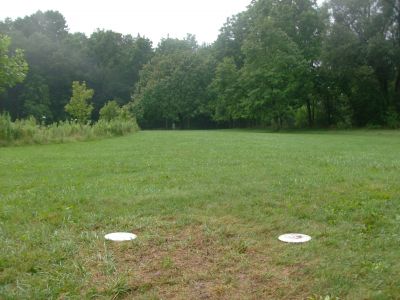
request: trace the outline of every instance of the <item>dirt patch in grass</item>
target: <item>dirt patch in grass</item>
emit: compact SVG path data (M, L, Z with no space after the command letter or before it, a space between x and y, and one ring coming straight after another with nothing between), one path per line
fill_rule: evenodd
M247 240L221 227L216 226L212 227L200 224L177 227L172 225L168 228L164 228L162 234L155 236L150 235L143 240L128 244L108 243L102 254L97 255L104 258L99 260L97 264L91 265L91 287L107 287L98 289L101 294L106 294L116 298L155 299L256 299L275 298L296 299L305 298L309 292L304 284L297 280L299 276L298 270L303 266L279 266L271 262L271 248L262 246L256 241Z

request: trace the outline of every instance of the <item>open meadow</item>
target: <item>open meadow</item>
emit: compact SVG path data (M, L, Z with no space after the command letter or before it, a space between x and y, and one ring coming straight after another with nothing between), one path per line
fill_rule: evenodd
M129 136L86 142L0 148L0 299L72 299L91 298L118 299L322 299L329 295L335 299L399 299L400 290L400 131L337 131L274 133L240 130L212 131L143 131ZM299 232L311 235L313 241L300 245L285 244L277 240L278 235L289 232ZM117 231L133 232L139 236L134 242L114 243L104 240L104 234Z

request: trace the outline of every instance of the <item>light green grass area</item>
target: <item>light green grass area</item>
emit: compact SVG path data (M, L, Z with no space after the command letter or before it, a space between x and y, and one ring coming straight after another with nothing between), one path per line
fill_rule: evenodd
M378 131L271 133L248 131L144 131L130 136L97 141L51 145L0 148L0 299L79 299L83 298L186 299L300 299L327 296L349 299L396 299L400 293L400 131ZM288 232L300 232L312 235L313 241L302 245L290 245L279 242L276 236ZM103 234L116 231L135 232L139 238L133 242L115 244L104 241Z

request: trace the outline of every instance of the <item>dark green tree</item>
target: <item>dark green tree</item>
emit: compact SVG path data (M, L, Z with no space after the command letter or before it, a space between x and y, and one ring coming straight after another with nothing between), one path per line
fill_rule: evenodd
M245 62L240 79L242 87L246 92L245 98L242 100L245 113L247 114L248 118L253 119L259 122L273 123L277 128L282 128L293 116L293 109L299 106L299 102L296 97L298 90L301 86L303 77L307 70L307 65L298 47L286 33L269 20L267 19L260 21L247 38L243 46L243 51L245 55Z
M213 69L212 64L212 59L207 52L200 50L190 34L186 39L182 40L172 39L166 39L161 42L152 60L146 65L141 73L140 80L138 84L133 98L135 103L135 109L138 114L139 121L145 126L170 127L173 122L182 128L191 127L193 121L203 115L208 113L207 102L207 86L211 83Z
M53 120L51 109L50 96L49 88L44 79L37 75L29 75L21 89L20 97L23 103L23 110L22 112L24 117L34 116L36 120L46 120L47 123Z
M213 111L213 118L217 121L222 121L229 122L230 126L234 127L236 121L240 120L244 117L243 110L241 106L241 102L243 95L241 95L241 88L239 84L240 73L236 65L235 60L231 57L225 57L222 62L218 64L212 84L210 85L210 89L213 93L215 99L210 104Z

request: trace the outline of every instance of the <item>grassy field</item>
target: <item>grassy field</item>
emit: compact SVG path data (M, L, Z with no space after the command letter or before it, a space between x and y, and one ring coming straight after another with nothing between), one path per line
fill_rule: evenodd
M145 131L129 136L105 140L55 145L0 148L0 299L79 299L83 298L186 299L319 299L328 295L345 299L400 299L400 131L315 132L305 133L267 133L251 131ZM312 242L301 245L290 245L279 242L276 236L288 232L301 232L313 236ZM133 242L119 243L105 242L103 234L116 231L135 232L139 238Z

